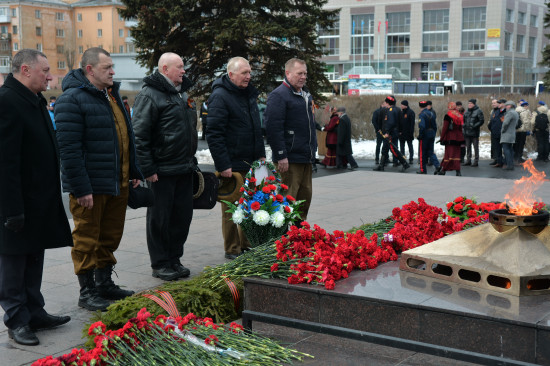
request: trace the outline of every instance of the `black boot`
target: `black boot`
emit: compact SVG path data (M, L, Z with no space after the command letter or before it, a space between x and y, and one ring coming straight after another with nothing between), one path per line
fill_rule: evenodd
M121 289L119 286L114 283L111 277L113 270L113 266L109 265L105 267L100 269L95 269L95 283L98 293L102 298L112 300L118 300L123 299L134 294L134 291Z
M386 158L384 157L382 157L380 161L380 164L372 170L377 171L384 171L384 167L386 162Z
M84 274L77 275L81 289L80 287L80 295L78 305L88 310L94 311L98 310L105 311L110 304L109 301L105 300L104 298L100 297L95 286L94 279L94 271L89 271Z
M406 161L404 161L401 169L401 172L405 172L410 166Z

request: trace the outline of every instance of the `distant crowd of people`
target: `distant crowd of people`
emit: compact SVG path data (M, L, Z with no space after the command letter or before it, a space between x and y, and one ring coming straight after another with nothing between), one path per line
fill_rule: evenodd
M387 96L379 108L374 111L371 122L376 132L375 171L383 171L385 166L390 162L390 151L393 166L400 166L403 172L414 162L414 130L418 128L418 159L420 166L417 174L427 174L427 166L433 165L435 169L434 174L444 175L448 171L455 171L457 176L461 176L461 166L479 167L479 144L480 130L486 119L475 98L468 101L466 110L460 101L448 103L442 126L438 143L445 146L445 153L441 164L434 151L434 146L438 129L437 116L430 100L418 102L420 111L417 119L407 100L401 101L400 108L395 107L396 101L394 96ZM521 98L518 102L502 99L492 99L492 110L487 124L491 135L491 166L508 170L514 170L514 166L524 162L523 156L528 136L535 136L537 148L537 160L548 162L550 152L549 131L549 111L545 102L539 101L535 111L530 111L528 102ZM408 147L409 161L405 157L405 147Z

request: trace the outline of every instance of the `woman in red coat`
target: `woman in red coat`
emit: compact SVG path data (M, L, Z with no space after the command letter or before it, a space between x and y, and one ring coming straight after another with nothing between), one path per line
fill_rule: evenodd
M339 121L339 117L334 106L331 110L331 117L328 125L325 126L324 129L327 133L326 138L326 143L327 151L325 156L323 160L320 164L325 167L336 167L336 156L337 134L337 129Z
M455 170L457 176L461 176L460 167L461 169L461 145L464 144L464 138L462 130L463 128L463 116L457 111L455 102L448 102L448 111L444 118L443 126L440 138L440 143L445 145L445 151L444 158L441 164L441 169L439 173L440 175L444 175L446 171L450 171Z

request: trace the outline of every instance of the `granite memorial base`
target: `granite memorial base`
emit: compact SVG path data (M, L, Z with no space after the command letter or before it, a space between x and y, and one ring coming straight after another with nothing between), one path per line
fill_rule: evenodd
M364 271L353 271L349 278L337 282L334 290L326 290L323 286L307 285L289 285L287 281L246 278L244 282L244 298L243 325L249 329L257 321L366 341L389 346L486 365L550 365L550 295L518 297L437 279L399 270L397 261L380 265L377 269Z

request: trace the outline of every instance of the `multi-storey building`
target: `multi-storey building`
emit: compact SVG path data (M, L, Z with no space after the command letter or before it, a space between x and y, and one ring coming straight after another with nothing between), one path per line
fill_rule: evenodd
M461 80L469 91L483 91L490 92L504 87L518 89L532 88L546 70L538 65L542 58L541 51L548 43L543 22L547 7L544 0L368 0L329 0L326 9L341 9L332 29L320 29L319 40L329 54L322 59L328 64L328 75L335 79L345 77L349 74L369 73L392 74L395 79L422 80Z
M54 79L50 84L51 88L60 89L62 80L70 69L79 67L82 54L87 48L99 46L114 54L134 54L134 47L130 28L134 23L130 21L125 21L118 13L118 9L125 6L117 0L64 0L0 0L0 73L5 75L11 71L11 57L19 50L25 48L37 49L45 53L48 59Z

